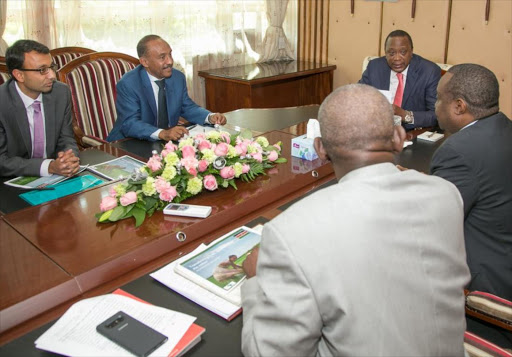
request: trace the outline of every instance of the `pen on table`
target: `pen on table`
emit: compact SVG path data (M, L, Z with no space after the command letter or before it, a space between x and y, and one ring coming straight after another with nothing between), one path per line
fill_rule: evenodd
M191 130L197 126L197 124L192 125L185 128L190 131Z
M55 190L55 188L53 187L34 187L32 188L24 188L22 189L29 190Z

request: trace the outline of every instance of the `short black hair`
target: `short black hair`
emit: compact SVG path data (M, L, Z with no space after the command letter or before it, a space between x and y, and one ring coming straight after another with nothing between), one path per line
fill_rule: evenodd
M450 68L447 72L453 75L446 84L444 89L449 98L453 100L460 98L466 102L467 109L477 120L499 112L499 83L494 73L485 67L477 64L464 63L456 65Z
M23 68L25 58L25 54L30 52L35 51L42 54L49 54L50 52L48 47L36 41L23 39L17 41L11 46L7 49L6 54L6 63L8 70L9 75L13 78L15 77L12 74L13 70Z
M144 36L138 43L137 46L137 53L139 58L144 56L147 52L147 43L154 40L161 39L161 37L157 35L152 34Z
M413 42L411 36L406 32L402 30L395 30L388 34L388 35L386 38L384 45L385 48L388 41L388 39L389 39L393 37L405 37L409 40L411 47L412 50L413 48Z

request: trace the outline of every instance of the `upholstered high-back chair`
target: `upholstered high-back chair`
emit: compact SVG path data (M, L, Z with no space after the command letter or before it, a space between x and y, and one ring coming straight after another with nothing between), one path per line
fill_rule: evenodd
M98 145L105 142L106 137L112 128L117 117L115 105L116 93L116 85L123 75L137 66L140 61L136 58L123 53L109 52L97 52L87 54L73 60L60 69L58 73L59 80L69 85L72 94L73 118L73 127L78 144L83 147Z
M50 54L52 55L53 60L57 65L58 70L71 61L86 54L97 52L91 49L80 47L62 47L50 50Z

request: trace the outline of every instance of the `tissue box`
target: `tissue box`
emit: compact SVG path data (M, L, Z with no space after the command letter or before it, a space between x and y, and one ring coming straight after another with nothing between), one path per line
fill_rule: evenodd
M297 157L308 160L314 160L318 158L318 156L314 148L314 138L307 138L306 135L301 135L303 136L296 137L292 139L291 156Z

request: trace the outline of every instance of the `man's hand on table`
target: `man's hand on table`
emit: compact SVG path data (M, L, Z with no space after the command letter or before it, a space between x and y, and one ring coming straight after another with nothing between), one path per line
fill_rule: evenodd
M69 177L77 173L79 169L79 159L74 153L71 149L64 152L59 152L56 159L51 161L48 168L48 172L52 174L56 174Z
M176 141L183 137L186 134L188 134L188 131L185 126L179 125L176 126L168 129L161 130L159 134L158 135L161 140L170 141Z
M248 254L242 266L246 274L248 279L256 275L256 268L258 257L259 251L259 247L256 247Z
M225 116L221 113L213 113L208 117L208 121L212 124L214 124L225 125L227 121Z

